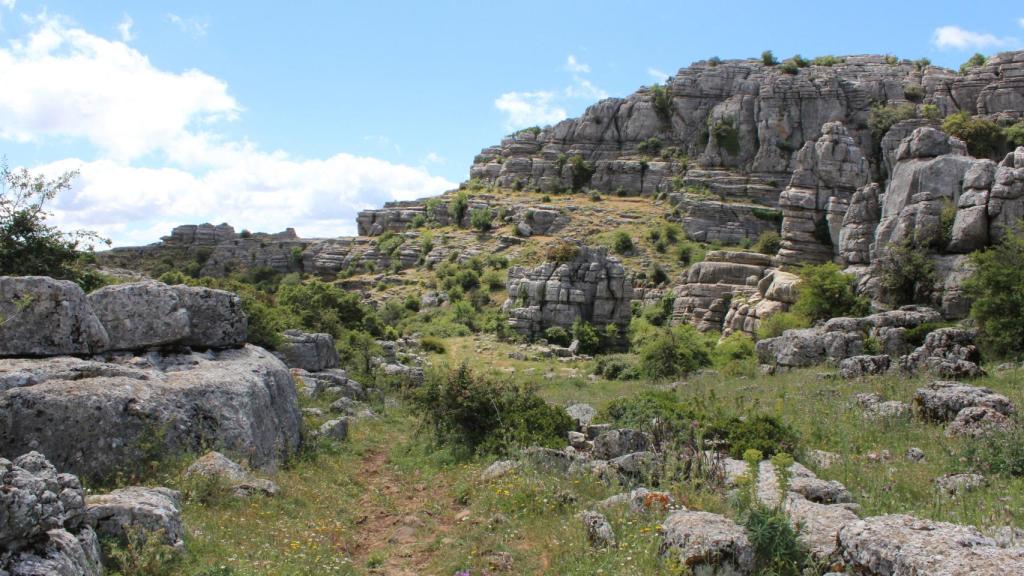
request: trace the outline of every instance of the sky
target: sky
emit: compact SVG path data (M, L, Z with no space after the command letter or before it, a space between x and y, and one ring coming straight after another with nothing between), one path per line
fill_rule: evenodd
M392 201L436 195L466 179L474 155L518 128L557 123L605 97L624 97L641 86L659 82L694 61L716 56L724 59L755 57L768 48L778 57L886 53L955 68L973 54L1024 48L1024 6L1010 1L902 2L864 0L854 5L814 2L676 2L536 1L310 2L68 1L0 0L0 154L12 166L51 176L78 169L74 185L50 206L54 222L66 229L93 229L120 246L151 243L182 223L229 222L238 229L274 232L293 226L303 238L354 235L356 212Z

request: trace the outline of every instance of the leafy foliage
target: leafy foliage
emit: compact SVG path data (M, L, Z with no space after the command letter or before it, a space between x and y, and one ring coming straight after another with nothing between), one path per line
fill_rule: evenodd
M453 198L448 207L449 216L450 216L453 224L459 227L468 209L469 203L468 194L462 190Z
M758 329L758 339L765 339L779 336L788 329L796 329L809 327L811 323L807 318L800 314L791 311L787 312L776 313L761 319Z
M851 275L844 274L834 262L803 267L800 273L801 281L797 289L797 300L792 309L797 314L813 322L818 320L841 316L857 316L866 314L868 310L868 302L856 294L854 287L855 278Z
M580 318L577 318L572 327L572 335L579 343L579 352L586 354L595 354L601 351L601 338L596 329L590 324L584 321Z
M900 306L917 302L927 302L934 291L936 282L934 265L925 248L916 245L908 240L901 243L889 245L878 260L880 284L882 288L881 299L894 306Z
M668 88L660 84L654 84L650 89L652 96L652 100L654 108L658 116L662 121L667 123L671 120L672 112L672 97Z
M684 376L711 363L707 343L692 325L686 324L659 330L656 335L639 349L640 366L643 373L651 378L671 378Z
M629 234L626 232L621 230L616 232L613 238L612 249L619 254L627 254L632 253L635 248L633 241Z
M963 459L970 463L971 467L982 474L993 474L1016 478L1024 477L1024 427L1018 424L1008 431L1002 432L995 431L969 442L963 452Z
M470 220L472 227L481 232L489 231L492 227L494 216L493 212L490 207L486 206L485 207L477 208L470 212Z
M739 154L740 149L739 132L733 119L719 119L712 124L709 128L715 140L722 149L733 155Z
M916 118L917 116L917 108L913 104L883 105L879 104L871 107L868 118L868 124L874 141L876 145L880 143L882 139L892 126L901 121Z
M974 117L965 111L961 111L950 115L943 121L942 126L943 131L964 141L971 155L981 158L991 158L1002 152L1005 145L1003 132L996 123L984 118Z
M471 454L508 454L520 447L532 445L556 446L562 443L567 432L573 428L572 419L560 408L549 405L530 387L491 379L473 373L465 363L446 372L432 372L423 386L411 392L412 401L421 412L425 424L432 429L437 442L465 450Z
M777 253L781 245L781 238L778 232L770 230L761 233L754 244L753 249L762 254L769 255L773 255Z
M46 223L50 215L46 210L46 204L55 199L58 194L69 189L74 178L78 175L77 171L67 172L54 179L48 179L41 175L32 175L25 169L12 171L3 160L0 164L0 275L41 275L78 281L96 281L84 271L78 252L83 243L94 242L110 243L91 231L64 232Z
M764 66L776 66L779 62L771 50L765 50L761 55L761 60Z
M980 328L983 342L995 356L1020 357L1024 354L1024 232L1016 231L1007 233L997 245L971 255L971 260L975 270L964 286L968 294L973 300L971 315Z
M975 53L965 62L959 67L959 71L962 75L971 68L981 66L986 63L987 59L984 55L979 53Z

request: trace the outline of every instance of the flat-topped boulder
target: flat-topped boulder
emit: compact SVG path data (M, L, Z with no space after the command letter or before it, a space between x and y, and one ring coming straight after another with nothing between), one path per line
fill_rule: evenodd
M923 419L939 422L949 422L955 419L962 410L973 407L983 407L991 409L1005 416L1013 416L1017 409L1007 397L988 388L972 386L952 381L934 381L916 391L913 397L914 410Z
M695 574L717 575L750 574L754 567L755 553L744 528L724 516L707 512L683 510L670 514L663 523L663 541L660 548L662 555L671 555L677 557L681 565L688 567Z
M837 538L839 552L848 569L865 576L905 576L916 575L943 576L1000 576L1024 573L1024 548L1001 548L991 539L972 527L921 519L906 515L889 515L868 518L848 523L839 530Z
M296 330L288 330L283 333L283 341L280 352L286 365L290 367L304 370L310 372L319 372L323 370L337 368L340 362L333 338L330 334L320 333L307 333Z
M67 357L0 360L0 414L0 453L14 454L35 450L43 451L57 467L91 478L108 478L123 470L132 470L154 458L204 450L211 447L245 457L252 468L273 468L297 451L300 440L300 418L294 382L287 368L275 356L253 345L238 349L161 355L155 352L142 356L114 355L103 361Z
M24 277L0 276L0 356L47 356L67 354L89 354L105 350L109 344L108 334L94 313L83 291L73 282L38 276Z

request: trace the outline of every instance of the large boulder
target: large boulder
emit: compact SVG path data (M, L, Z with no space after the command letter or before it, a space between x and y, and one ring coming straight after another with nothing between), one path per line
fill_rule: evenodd
M0 573L21 576L98 576L103 573L97 536L90 526L82 524L86 520L84 493L77 477L66 473L59 473L39 452L29 452L10 461L0 457Z
M255 477L239 465L222 454L215 451L211 451L195 461L186 469L185 478L189 479L202 480L219 484L229 489L235 497L246 497L256 494L262 494L273 497L278 491L278 486L271 481Z
M86 521L101 537L110 537L125 542L132 538L144 539L155 533L160 533L164 543L180 550L184 549L184 531L180 510L180 492L161 487L153 488L133 486L116 490L108 494L91 495L86 498Z
M281 347L281 353L285 362L289 367L305 370L309 372L319 372L326 369L338 368L340 361L332 335L324 333L307 333L296 330L286 330L283 335L283 343Z
M711 575L750 574L754 567L754 550L743 527L723 516L707 512L681 510L670 515L663 523L663 541L661 545L661 554L677 556L681 565L688 567L693 573Z
M971 386L951 381L935 381L917 390L913 397L914 410L922 419L938 422L948 422L954 420L963 409L971 407L984 407L989 408L1005 416L1012 416L1016 411L1015 407L1007 397L988 388Z
M900 359L901 370L911 373L926 371L943 378L969 378L985 375L984 370L977 364L980 360L980 353L974 343L975 331L956 328L941 328L927 334L924 344Z
M245 343L247 325L239 297L231 293L202 287L170 286L158 282L147 281L104 287L88 295L89 304L108 333L110 350L132 350L171 345L184 345L200 348L218 348L239 346Z
M0 276L0 356L48 356L66 354L90 354L106 349L109 343L108 334L92 310L82 290L73 282L43 277L22 277Z
M907 576L916 575L943 576L996 576L1024 573L1024 550L1000 548L995 542L972 527L920 519L905 515L886 515L854 521L839 529L837 539L839 551L848 569L865 576Z
M649 450L653 444L649 434L634 429L614 429L603 433L595 438L593 452L594 457L600 459L613 459L631 453Z
M257 346L215 352L162 355L154 352L142 357L113 356L108 362L62 357L46 359L0 359L0 382L14 383L16 387L0 388L0 453L20 453L35 449L45 452L56 466L92 478L108 478L125 469L132 469L152 459L214 448L244 457L253 468L273 468L298 449L300 438L300 417L292 375L278 359Z

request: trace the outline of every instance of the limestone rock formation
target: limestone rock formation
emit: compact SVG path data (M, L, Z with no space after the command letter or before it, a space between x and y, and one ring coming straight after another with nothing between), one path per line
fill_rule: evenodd
M754 550L743 528L728 518L708 512L682 510L670 514L663 523L663 541L661 547L661 554L676 556L682 565L697 573L728 574L747 574L752 572L754 565Z
M514 267L509 270L507 285L508 298L501 309L508 314L510 327L527 337L538 337L549 327L571 328L577 318L601 328L612 324L624 330L631 318L632 282L622 264L616 258L607 256L607 248L582 246L574 249L575 255L563 262L547 262L534 269Z
M976 377L984 374L984 370L979 367L980 353L974 343L976 335L975 331L956 328L942 328L928 333L923 345L900 359L900 367L908 373L929 372L939 377L948 378Z
M164 543L178 550L184 550L184 530L181 518L181 497L179 492L161 487L156 488L133 486L115 490L107 494L86 496L86 522L95 529L99 535L118 539L123 543L131 537L143 536L143 540L153 534L158 533L162 536Z
M222 484L230 490L234 496L242 498L257 494L272 496L278 493L278 486L269 480L257 478L245 470L238 464L216 451L210 451L191 464L185 472L185 479L203 479Z
M148 459L154 449L161 457L213 447L246 457L253 468L272 468L297 450L300 440L300 418L292 376L280 361L259 347L249 346L240 349L163 355L155 352L145 356L115 355L104 361L61 357L42 359L0 359L0 416L0 453L22 453L33 449L43 451L59 467L90 478L107 478L120 469L132 469Z
M107 349L110 337L94 313L81 289L75 283L44 277L20 277L0 276L0 356L43 356L65 354L88 354Z
M959 576L963 575L996 576L1024 571L1024 549L999 548L993 540L984 536L977 530L971 527L920 519L905 515L890 515L868 518L847 524L838 532L838 544L841 555L848 568L859 574L870 576L892 576L916 574L927 574L931 576Z
M915 411L922 419L939 422L948 422L954 420L963 409L971 407L987 407L1006 416L1013 416L1017 409L1007 397L988 388L972 386L950 381L936 381L916 390L913 399Z
M283 333L283 343L281 347L281 355L287 366L311 372L317 372L338 367L340 362L333 338L330 334L320 333L307 333L296 330L288 330Z

